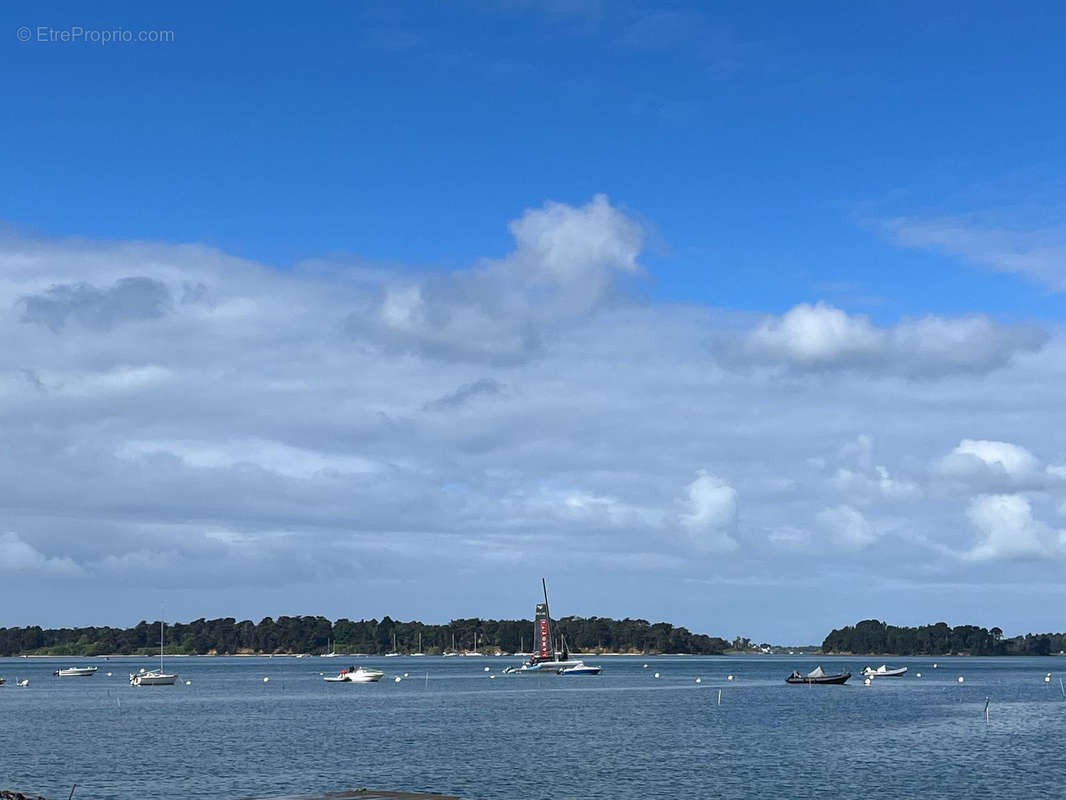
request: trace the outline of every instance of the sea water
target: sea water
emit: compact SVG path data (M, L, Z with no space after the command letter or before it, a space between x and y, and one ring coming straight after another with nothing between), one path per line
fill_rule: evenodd
M592 657L585 660L605 667L601 676L501 675L514 658L191 657L167 659L167 669L180 673L178 686L131 687L128 673L153 666L151 659L0 659L0 786L64 800L75 783L77 800L143 800L147 798L228 798L369 788L450 793L468 800L671 798L960 798L1066 798L1066 705L1058 681L1066 672L1064 658L903 658L888 664L910 667L906 677L876 679L866 687L859 672L869 659L773 655L758 657ZM786 685L784 679L794 668L806 672L819 663L829 672L852 671L846 686ZM378 684L326 683L321 678L351 664L376 666L387 674ZM78 663L100 667L91 678L53 678L53 670ZM15 678L29 678L29 686L16 687Z

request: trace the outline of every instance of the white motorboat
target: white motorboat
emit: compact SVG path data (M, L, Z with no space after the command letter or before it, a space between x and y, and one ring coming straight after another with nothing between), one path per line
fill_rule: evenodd
M362 666L356 667L352 666L342 670L337 675L323 677L326 682L344 682L361 683L376 682L380 681L384 674L383 671Z
M602 666L587 665L579 661L577 665L560 669L557 674L564 675L599 675L602 670Z
M95 674L98 668L94 666L92 667L70 667L64 668L54 671L53 675L60 677L89 677Z
M863 669L862 674L867 677L871 678L876 677L899 677L903 675L908 671L907 667L890 668L883 664L875 669L867 666Z
M160 626L160 668L148 671L142 670L137 673L130 674L130 684L134 686L155 686L174 685L178 679L178 674L168 673L164 670L163 656L164 652L164 623L161 619Z
M556 651L552 635L550 614L546 589L546 582L542 578L542 586L544 594L544 602L536 604L534 626L534 651L526 661L519 665L506 668L503 672L507 674L527 674L531 673L562 674L564 670L575 668L587 668L583 661L570 658L564 637L560 636L560 650ZM595 668L596 672L581 671L569 672L564 674L598 674L601 668Z

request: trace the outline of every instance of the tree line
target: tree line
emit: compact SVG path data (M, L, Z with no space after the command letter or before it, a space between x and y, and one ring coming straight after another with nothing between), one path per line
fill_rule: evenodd
M436 654L474 650L475 644L480 652L529 652L533 647L533 626L529 620L507 620L457 619L441 626L389 618L352 621L344 618L333 621L321 616L281 616L256 622L226 618L172 624L166 627L164 650L171 654L321 654L335 648L337 653L379 655L389 652ZM692 633L683 627L637 619L564 617L554 623L557 632L574 652L678 653L704 655L721 654L731 645L722 638ZM132 628L96 627L45 629L40 627L0 628L0 656L148 654L159 651L160 622L141 621Z
M831 631L823 641L822 651L826 653L914 655L1048 655L1066 650L1066 633L1029 634L1005 638L999 626L988 629L971 625L949 626L943 622L916 627L898 627L874 619Z

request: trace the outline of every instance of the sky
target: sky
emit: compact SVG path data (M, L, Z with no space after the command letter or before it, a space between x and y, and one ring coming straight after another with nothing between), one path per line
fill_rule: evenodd
M342 3L284 12L257 5L46 4L1 8L0 277L0 625L132 625L142 619L307 614L356 618L528 618L546 576L555 614L663 619L702 633L784 643L819 642L830 629L873 617L897 624L977 624L1014 634L1066 629L1066 325L1066 153L1063 149L1064 10L1056 4L659 3L652 0L470 0L450 4Z

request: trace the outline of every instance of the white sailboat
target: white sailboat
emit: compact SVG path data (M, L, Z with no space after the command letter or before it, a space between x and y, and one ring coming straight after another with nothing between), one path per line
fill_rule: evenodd
M396 635L394 632L392 635L392 651L385 654L385 657L398 657L400 654L397 649Z
M482 655L478 649L478 634L475 629L473 636L473 649L465 652L461 655L467 656L478 657Z
M418 651L409 655L414 657L418 656L422 656L426 655L422 651L422 634L421 631L418 635Z
M130 675L130 684L136 686L153 686L174 685L178 678L177 674L169 673L165 672L163 663L164 647L164 623L161 619L160 640L160 666L158 670L143 671Z
M328 639L327 640L327 647L330 648L328 652L320 655L320 657L333 658L337 656L337 654L335 651L335 641ZM331 647L331 640L333 645Z

